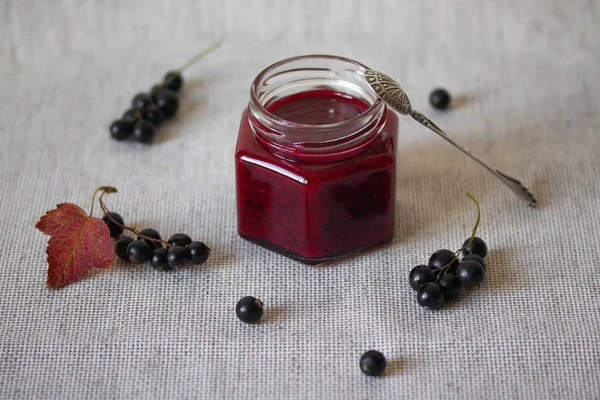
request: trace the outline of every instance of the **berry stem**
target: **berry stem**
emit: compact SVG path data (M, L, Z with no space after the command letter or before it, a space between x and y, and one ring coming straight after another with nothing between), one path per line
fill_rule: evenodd
M201 52L196 55L189 60L181 67L177 70L177 71L181 73L182 72L193 65L201 59L210 53L218 48L221 44L221 42L219 41L210 47L201 51Z
M471 238L468 244L462 248L461 247L461 251L465 248L471 245L471 244L475 237L480 221L481 212L479 203L478 202L469 192L465 193L475 204L477 208L477 219L474 227L473 230Z
M97 193L101 191L101 193L98 199L99 204L105 216L115 224L120 227L133 233L139 237L154 242L166 245L167 247L171 247L169 243L163 240L161 240L144 235L141 235L139 231L135 228L126 226L117 221L110 215L110 211L105 204L102 199L103 195L107 193L113 193L117 192L116 188L108 186L103 186L96 189L94 193L93 200ZM93 202L92 204L92 210L93 208Z
M455 260L457 260L459 255L461 254L464 249L471 245L475 237L480 221L481 212L479 203L474 196L467 192L465 194L474 202L477 208L477 219L473 229L471 237L468 243L456 251L454 252L454 256L450 262L438 270L437 271L437 277L435 282L438 282L441 276L446 273L449 268Z
M132 117L132 123L134 123L141 119L142 119L141 111L137 110L136 111ZM153 105L151 105L151 107L152 110L156 109L156 108L153 103Z

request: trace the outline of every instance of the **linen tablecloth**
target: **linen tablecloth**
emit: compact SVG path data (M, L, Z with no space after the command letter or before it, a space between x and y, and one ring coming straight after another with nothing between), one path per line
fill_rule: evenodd
M274 2L194 1L162 2L28 1L0 2L0 61L1 206L0 229L4 239L0 251L0 397L5 398L538 398L599 398L600 394L600 148L598 2L520 1L380 2L338 1ZM247 104L251 80L267 65L289 56L325 52L352 58L387 73L402 83L414 106L465 145L503 171L522 180L539 198L537 210L524 206L486 171L409 118L401 118L397 157L397 228L393 244L321 267L307 267L245 241L236 234L233 155L241 112ZM91 192L99 185L115 185L120 191L105 198L108 206L138 228L154 227L166 236L182 231L213 248L208 264L167 273L115 261L110 270L95 270L81 281L57 291L46 289L46 237L33 227L41 215L65 200L89 209ZM458 248L469 235L477 213L465 191L477 197L483 210L479 234L490 245L485 283L435 313L419 307L407 280L409 270L440 248ZM198 51L222 38L222 47L186 72L179 116L159 128L156 142L150 146L111 141L106 127L127 108L132 95L146 89ZM263 320L255 326L240 323L233 310L238 299L246 295L258 296L266 304ZM385 376L371 379L357 368L360 355L371 348L382 351L390 361ZM446 87L457 101L452 111L437 112L428 105L428 93L436 86Z

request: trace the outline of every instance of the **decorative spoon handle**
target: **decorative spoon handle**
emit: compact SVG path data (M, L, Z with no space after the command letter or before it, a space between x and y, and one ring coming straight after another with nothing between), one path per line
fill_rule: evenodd
M522 200L532 207L535 207L537 202L531 192L517 180L509 176L494 168L476 156L470 151L450 138L447 134L428 118L411 107L410 102L406 94L399 84L383 73L371 70L366 70L364 76L368 83L385 102L396 111L403 115L409 115L418 122L431 130L440 136L474 160L479 164L489 171L500 180Z

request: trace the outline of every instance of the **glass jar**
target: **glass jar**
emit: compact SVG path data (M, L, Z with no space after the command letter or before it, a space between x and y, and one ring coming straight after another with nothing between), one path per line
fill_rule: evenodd
M249 105L242 115L235 157L238 229L242 237L293 259L310 264L317 264L390 242L394 237L395 158L398 124L397 117L368 85L363 76L366 66L346 58L323 55L309 55L284 60L268 67L259 74L252 84Z

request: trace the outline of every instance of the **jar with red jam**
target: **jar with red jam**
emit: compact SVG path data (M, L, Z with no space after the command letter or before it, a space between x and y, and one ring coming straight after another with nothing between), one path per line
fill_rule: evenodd
M341 57L322 55L309 55L284 60L270 66L261 72L252 83L249 105L242 115L235 155L238 232L244 238L303 263L318 264L385 244L393 240L395 216L395 159L398 123L397 117L368 85L363 75L367 67L355 61Z

